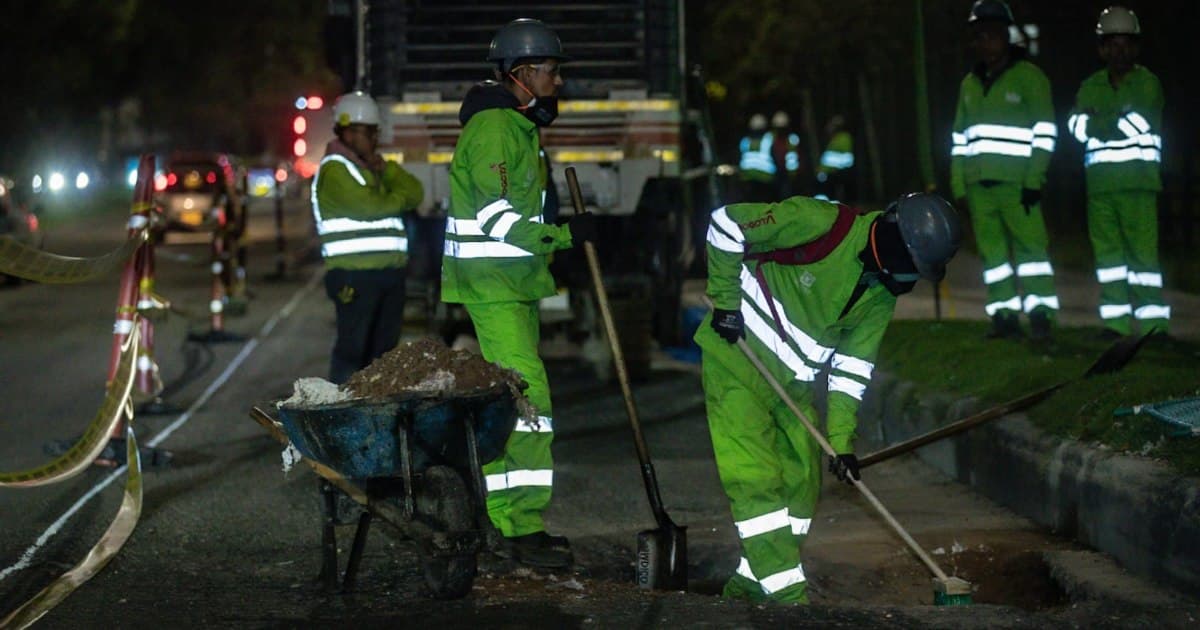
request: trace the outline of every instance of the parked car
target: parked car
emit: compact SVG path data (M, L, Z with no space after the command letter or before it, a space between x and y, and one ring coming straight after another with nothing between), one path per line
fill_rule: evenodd
M44 237L38 217L27 205L27 194L18 188L14 180L4 175L0 175L0 237L10 237L25 245L39 249L43 246ZM5 284L18 284L20 279L0 273L0 280Z
M156 186L160 202L164 212L164 237L166 232L189 232L196 233L213 231L217 224L217 213L213 211L222 207L226 212L226 221L235 221L242 205L240 195L236 184L235 171L228 156L220 153L178 152L167 158L164 171L157 179Z

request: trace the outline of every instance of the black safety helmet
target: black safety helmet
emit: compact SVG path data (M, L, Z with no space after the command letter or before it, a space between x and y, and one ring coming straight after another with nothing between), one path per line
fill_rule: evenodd
M568 60L568 56L564 54L560 40L555 32L539 20L528 18L521 18L508 23L498 31L491 42L487 61L499 62L501 71L506 73L511 71L517 60L524 58Z
M977 0L972 7L968 20L968 24L974 24L981 21L991 21L1000 22L1006 25L1011 25L1015 23L1013 15L1008 5L1002 0Z
M960 220L955 210L947 201L936 195L923 193L909 193L889 205L884 217L897 223L904 243L921 276L929 281L939 281L945 276L945 266L957 251L961 243L963 231Z

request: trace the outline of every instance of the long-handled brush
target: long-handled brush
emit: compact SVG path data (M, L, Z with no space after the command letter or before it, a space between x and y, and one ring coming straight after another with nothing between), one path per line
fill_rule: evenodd
M971 584L965 580L954 576L948 576L899 523L862 481L850 478L853 484L933 575L935 605L967 605L971 603ZM748 359L815 439L827 455L836 458L836 453L827 440L791 398L783 387L754 353L743 339L738 339L737 345Z

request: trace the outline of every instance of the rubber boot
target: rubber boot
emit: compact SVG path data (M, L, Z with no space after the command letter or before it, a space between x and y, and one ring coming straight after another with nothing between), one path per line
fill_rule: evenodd
M1000 311L992 316L992 327L985 336L990 339L1016 339L1023 336L1019 323L1018 317L1016 313L1005 311Z
M1032 341L1039 342L1044 342L1049 341L1052 335L1050 319L1044 310L1039 310L1029 314L1030 327L1031 331L1030 336Z

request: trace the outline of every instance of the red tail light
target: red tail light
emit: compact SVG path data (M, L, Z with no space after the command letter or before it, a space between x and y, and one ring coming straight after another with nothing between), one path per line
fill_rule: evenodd
M210 184L215 184L217 180L216 174L210 171L206 175L205 181Z
M39 228L39 221L36 215L32 214L27 214L27 222L30 232L37 232Z
M178 178L176 173L171 173L167 175L166 182L168 186L173 186L177 184Z

